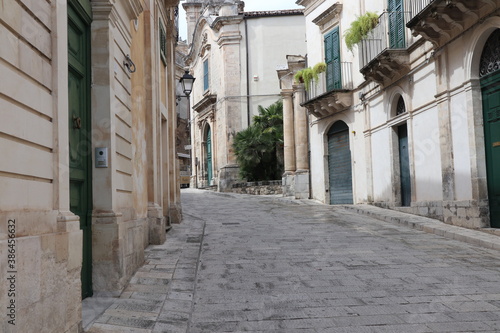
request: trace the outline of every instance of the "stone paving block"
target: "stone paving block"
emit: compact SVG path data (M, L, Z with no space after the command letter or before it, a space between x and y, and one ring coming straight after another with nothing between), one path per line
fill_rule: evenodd
M154 327L152 331L154 333L185 333L187 332L188 324L187 322L168 322L158 321Z
M128 327L112 325L104 324L94 324L90 330L87 332L92 333L149 333L153 332L149 329L141 329L134 327Z
M146 249L146 265L141 267L122 296L121 301L131 301L131 305L109 309L94 325L113 327L134 327L151 332L213 333L224 332L303 332L354 333L375 332L459 332L500 331L500 295L498 251L493 249L492 241L499 243L497 236L447 225L428 219L376 208L349 206L360 211L367 210L373 218L337 207L266 197L224 194L189 189L182 191L184 222L173 226L166 243ZM162 301L161 307L142 308L143 313L132 314L134 306L141 308L136 301ZM480 247L461 242L457 238L490 248Z

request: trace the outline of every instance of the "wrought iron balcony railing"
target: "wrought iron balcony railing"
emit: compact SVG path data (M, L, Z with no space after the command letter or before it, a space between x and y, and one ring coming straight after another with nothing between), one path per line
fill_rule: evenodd
M405 3L405 7L409 10L411 14L410 13L409 22L413 19L428 6L433 2L435 2L435 0L406 0Z
M306 90L306 95L305 102L309 101L327 93L334 91L353 90L352 62L340 62L340 75L333 73L329 73L325 72L318 75L318 80L312 80ZM330 84L327 84L327 75L330 82Z
M389 49L406 49L409 38L411 38L406 28L406 24L410 18L410 13L408 10L403 12L385 12L380 15L378 25L369 33L368 37L362 40L359 45L360 57L360 68L363 68L383 52Z
M332 73L327 72L320 74L318 80L310 82L308 88L305 93L305 97L303 105L312 114L319 118L333 114L344 110L351 106L353 102L352 91L353 87L352 66L352 62L340 62L338 67L340 71ZM336 68L335 63L331 67Z

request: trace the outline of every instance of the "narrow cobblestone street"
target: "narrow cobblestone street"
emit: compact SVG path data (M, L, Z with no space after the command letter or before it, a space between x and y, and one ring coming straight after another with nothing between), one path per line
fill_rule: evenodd
M167 235L167 245L150 247L146 264L136 276L126 292L94 325L92 332L281 332L285 333L303 332L500 332L500 269L499 252L367 217L340 208L303 201L290 201L282 198L215 193L188 189L183 192L184 222ZM156 309L141 310L136 302L144 302L156 300ZM133 311L135 318L141 318L141 311L147 311L140 321L133 322L122 309ZM156 289L152 280L162 278L163 290ZM132 327L128 331L119 325Z

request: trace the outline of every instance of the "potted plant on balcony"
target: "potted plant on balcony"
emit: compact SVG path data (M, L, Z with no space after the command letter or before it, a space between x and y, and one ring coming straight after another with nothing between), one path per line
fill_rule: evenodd
M344 34L344 37L347 48L351 51L355 45L368 36L368 33L378 24L379 14L372 12L366 12L364 15L358 16L356 20L352 22L350 26Z

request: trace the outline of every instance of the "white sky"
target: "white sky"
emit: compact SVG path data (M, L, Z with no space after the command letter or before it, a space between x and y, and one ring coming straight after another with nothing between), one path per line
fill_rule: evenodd
M296 0L244 0L245 4L245 11L252 11L289 9L304 8L295 4ZM181 0L179 7L179 32L182 39L187 39L186 24L186 15L182 7L182 3L186 0Z

